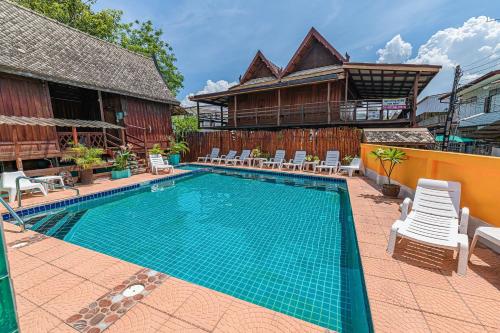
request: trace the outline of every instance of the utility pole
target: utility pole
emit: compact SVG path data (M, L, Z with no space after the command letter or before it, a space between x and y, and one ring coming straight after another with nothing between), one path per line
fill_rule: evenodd
M447 151L448 149L449 139L451 131L451 128L453 120L457 98L457 92L459 81L461 77L462 73L460 66L461 65L457 65L455 69L454 79L451 93L450 98L448 110L444 130L443 140L441 148L442 151Z

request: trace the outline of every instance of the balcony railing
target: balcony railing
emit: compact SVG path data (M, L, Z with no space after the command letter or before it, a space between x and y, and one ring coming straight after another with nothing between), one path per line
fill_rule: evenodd
M343 101L322 102L268 107L236 110L236 120L234 109L228 114L226 110L224 113L200 113L199 122L201 128L220 127L238 128L265 127L277 127L311 125L348 124L367 122L405 120L409 120L409 107L402 110L392 110L384 109L382 105L382 100L348 100L347 102Z

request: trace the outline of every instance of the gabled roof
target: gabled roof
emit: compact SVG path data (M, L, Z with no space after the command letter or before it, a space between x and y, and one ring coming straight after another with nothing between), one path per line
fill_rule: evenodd
M312 27L289 62L281 74L282 77L296 71L299 65L303 59L307 56L309 52L314 46L319 45L324 47L324 48L335 61L336 62L322 64L319 66L313 66L318 67L337 64L341 64L348 61L325 39L314 27ZM309 68L300 68L303 70Z
M260 79L270 77L278 78L280 74L280 68L274 64L266 58L262 52L259 49L256 54L240 81L240 85L251 80Z
M179 104L168 88L159 72L153 59L125 49L116 45L94 37L27 9L6 1L0 1L0 72L8 73L91 89L100 90L164 103Z

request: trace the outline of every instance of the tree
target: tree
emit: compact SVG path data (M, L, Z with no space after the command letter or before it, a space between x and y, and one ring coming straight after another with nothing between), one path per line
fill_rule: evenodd
M156 29L151 21L141 22L123 23L121 19L123 14L122 10L108 9L94 11L92 7L98 0L14 0L19 4L72 27L109 42L115 43L123 47L150 57L154 55L160 72L171 92L176 95L183 86L184 77L175 65L176 59L172 47L162 39L163 33L162 29Z
M198 131L198 119L194 116L173 116L172 119L173 127L175 136L179 140L185 140L187 134Z

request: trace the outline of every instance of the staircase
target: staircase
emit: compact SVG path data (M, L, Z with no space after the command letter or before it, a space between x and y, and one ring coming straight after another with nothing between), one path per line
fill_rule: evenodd
M65 210L62 210L36 216L29 218L25 218L25 223L26 227L34 231L50 236L63 240L64 238L74 226L85 214L88 210L84 210L76 212L72 212Z

